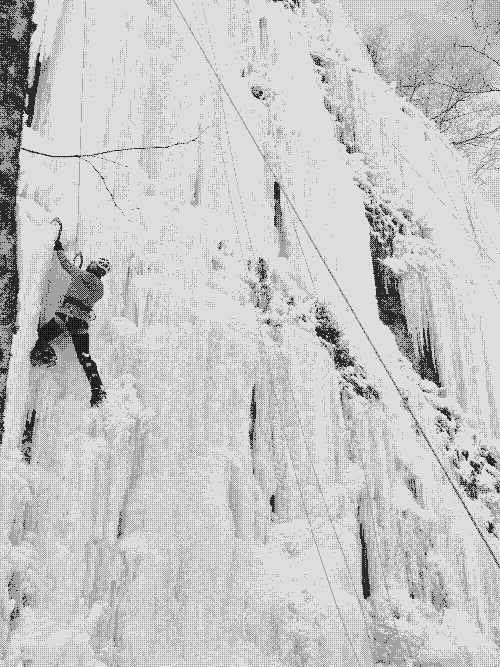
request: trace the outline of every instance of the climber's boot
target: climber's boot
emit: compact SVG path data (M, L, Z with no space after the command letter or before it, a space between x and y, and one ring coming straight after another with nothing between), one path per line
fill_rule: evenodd
M106 397L107 395L104 389L100 386L92 389L91 397L90 402L91 407L99 406Z
M30 358L33 367L45 365L48 367L56 366L57 356L52 346L48 343L42 340L38 339L31 353Z

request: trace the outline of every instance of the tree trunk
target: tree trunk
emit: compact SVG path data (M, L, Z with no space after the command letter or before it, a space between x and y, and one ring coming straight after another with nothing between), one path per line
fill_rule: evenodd
M32 20L35 0L2 0L0 8L0 204L0 444L5 426L3 420L6 395L6 383L10 357L12 340L16 325L18 289L19 285L16 256L16 226L15 211L23 117L28 78L29 51L31 35L36 27Z

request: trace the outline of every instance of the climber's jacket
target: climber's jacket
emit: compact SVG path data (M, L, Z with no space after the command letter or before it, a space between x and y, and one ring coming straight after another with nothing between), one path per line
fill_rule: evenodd
M78 268L71 262L67 258L63 250L58 250L57 255L63 269L69 273L72 278L71 283L65 295L63 307L60 311L86 321L93 319L92 307L103 297L104 291L104 287L100 278L92 273Z

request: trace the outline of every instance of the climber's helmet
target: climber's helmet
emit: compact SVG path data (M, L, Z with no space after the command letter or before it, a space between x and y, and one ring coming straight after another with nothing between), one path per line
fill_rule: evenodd
M91 261L87 267L87 271L93 273L99 277L103 277L111 270L111 266L109 260L104 258L100 258Z

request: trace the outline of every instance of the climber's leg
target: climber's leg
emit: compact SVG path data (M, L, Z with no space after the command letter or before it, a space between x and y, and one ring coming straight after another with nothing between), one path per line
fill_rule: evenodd
M41 327L38 331L38 338L48 342L54 339L60 335L64 329L60 326L57 322L55 318L52 319Z
M89 347L89 335L87 330L88 326L85 322L76 320L77 324L72 321L68 322L68 325L78 359L86 375L90 385L92 394L91 401L91 406L96 405L102 401L106 395L102 387L102 383L98 371L97 366L90 356Z
M50 367L55 365L57 358L54 350L50 343L50 341L58 337L63 331L62 327L57 322L53 317L52 319L40 328L38 334L38 339L30 355L31 363L34 366L46 365Z

